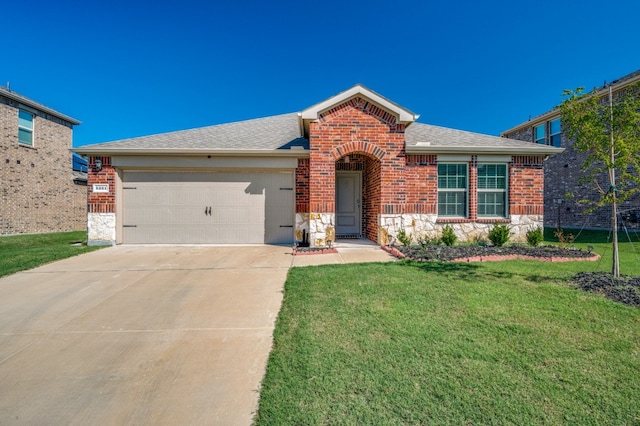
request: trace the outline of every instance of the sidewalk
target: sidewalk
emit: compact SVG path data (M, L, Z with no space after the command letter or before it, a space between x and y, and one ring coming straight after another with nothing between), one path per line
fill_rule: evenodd
M338 241L335 246L339 253L299 255L293 256L291 267L299 267L332 264L360 263L373 262L389 262L397 260L396 258L383 250L376 244L370 241L356 240L354 243L348 240Z

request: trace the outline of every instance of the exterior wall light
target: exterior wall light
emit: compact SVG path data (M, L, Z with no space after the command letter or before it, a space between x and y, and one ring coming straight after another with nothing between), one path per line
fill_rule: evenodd
M102 160L100 159L95 159L94 166L94 171L98 172L102 170Z

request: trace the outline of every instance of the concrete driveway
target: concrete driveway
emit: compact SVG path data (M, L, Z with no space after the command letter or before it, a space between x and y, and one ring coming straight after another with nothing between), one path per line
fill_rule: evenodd
M283 284L292 261L291 248L275 246L223 247L162 247L118 246L69 259L0 279L0 424L73 424L77 425L130 424L218 424L222 425L249 424L257 407L259 384L263 376L270 348L275 319L281 305Z

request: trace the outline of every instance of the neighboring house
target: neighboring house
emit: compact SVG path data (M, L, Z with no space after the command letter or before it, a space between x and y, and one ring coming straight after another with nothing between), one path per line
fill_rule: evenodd
M268 243L291 244L307 232L311 246L326 246L341 238L367 238L382 245L393 241L401 229L416 236L440 234L443 225L450 224L462 240L487 237L488 230L495 222L509 224L516 239L522 240L526 231L543 223L543 159L562 150L558 148L417 123L417 115L363 86L358 85L301 112L87 146L74 150L89 157L88 230L91 244L148 243Z
M611 207L603 207L591 213L584 212L590 207L581 200L596 200L600 197L592 184L579 182L583 175L581 167L587 155L576 152L573 141L562 136L560 112L557 107L539 116L503 132L501 136L548 146L562 147L566 150L558 155L552 157L544 164L544 206L545 226L549 227L599 229L611 229ZM640 198L636 196L621 205L619 209L622 226L636 229L640 227ZM640 82L640 70L603 86L597 90L601 96L607 96L611 84L614 98L631 85Z
M86 169L83 184L81 175L74 176L71 152L73 126L80 125L79 121L45 106L3 87L0 87L0 235L81 230L86 228L86 202L87 198L86 177Z

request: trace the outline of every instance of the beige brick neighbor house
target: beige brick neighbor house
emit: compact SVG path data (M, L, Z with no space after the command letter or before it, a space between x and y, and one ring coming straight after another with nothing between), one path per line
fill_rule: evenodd
M565 148L563 152L548 159L544 164L544 222L547 227L598 229L609 229L611 225L611 211L608 206L589 213L584 212L589 206L580 200L595 200L598 196L594 186L580 181L583 175L581 167L584 162L586 155L575 150L573 141L563 136L559 109L555 108L543 114L503 132L503 137L534 143L540 146L551 146ZM640 195L636 195L619 206L619 225L632 229L640 229ZM611 85L614 99L631 86L640 82L640 70L609 83L598 89L600 96L607 96L609 85ZM601 183L608 182L604 176Z
M418 123L416 114L359 84L303 111L269 117L86 146L74 150L89 157L88 227L90 244L149 243L265 243L292 244L308 234L311 246L322 247L342 238L364 238L384 245L394 241L401 230L416 236L441 233L443 227L450 224L462 240L485 237L493 223L507 223L517 240L524 239L525 232L542 224L543 160L563 149Z
M55 232L62 231L81 230L86 228L86 176L82 177L82 171L74 171L72 165L72 127L81 123L77 120L65 115L1 86L0 88L0 235Z

